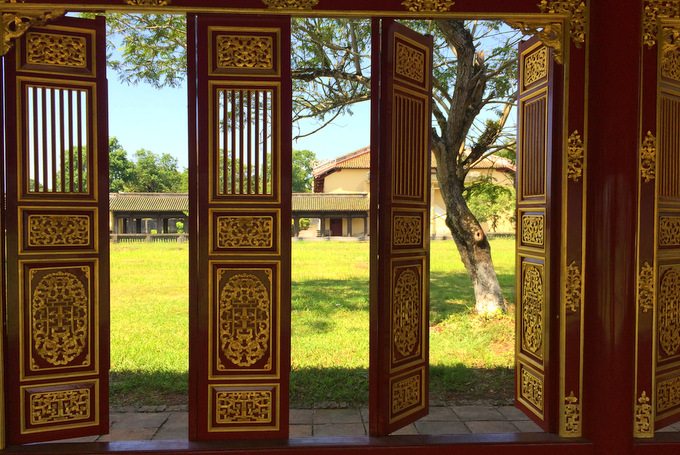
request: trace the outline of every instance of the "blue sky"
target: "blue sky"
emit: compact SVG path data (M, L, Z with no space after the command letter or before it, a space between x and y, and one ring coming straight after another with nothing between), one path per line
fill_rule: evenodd
M118 75L109 70L109 136L116 136L130 157L142 147L157 154L168 153L177 158L180 170L188 166L187 153L188 136L187 95L185 88L166 88L158 90L143 84L134 86L118 82ZM313 151L319 159L330 159L369 145L370 133L370 109L368 101L353 108L355 115L339 117L334 124L311 136L299 140L293 144L293 149L307 149ZM309 123L302 125L303 131L313 131L316 127Z

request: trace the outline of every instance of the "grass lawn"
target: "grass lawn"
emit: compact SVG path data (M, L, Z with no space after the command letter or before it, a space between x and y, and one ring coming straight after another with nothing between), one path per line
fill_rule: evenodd
M369 305L368 298L368 243L308 242L293 242L292 251L292 349L291 402L295 405L309 405L314 403L345 402L351 405L367 404L368 400ZM186 404L188 359L187 244L111 244L111 403L116 404ZM500 403L512 398L514 329L513 314L484 318L473 315L474 299L467 275L460 261L454 244L451 240L433 242L431 249L431 302L430 325L431 399L460 401L485 399ZM506 300L514 301L514 239L492 240L492 250L496 268Z

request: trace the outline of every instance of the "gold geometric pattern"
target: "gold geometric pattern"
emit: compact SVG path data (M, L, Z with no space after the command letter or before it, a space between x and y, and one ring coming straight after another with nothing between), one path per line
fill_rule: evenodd
M666 410L680 405L680 377L676 377L664 381L660 381L657 385L657 393L656 408L658 414Z
M680 216L661 216L659 219L659 246L676 246L680 245Z
M84 37L71 36L58 34L40 33L33 33L29 32L26 36L26 62L29 64L37 64L61 66L79 68L85 68L87 65L87 52L86 41Z
M543 382L541 379L530 373L525 369L521 369L521 396L531 403L539 410L543 410L544 401L543 390Z
M419 329L421 318L421 297L420 280L419 276L412 268L408 268L399 273L395 269L394 276L395 274L393 321L393 331L394 345L397 350L402 356L406 356L412 353L415 347L420 352L419 339Z
M649 130L641 145L640 158L640 165L641 175L645 180L645 182L649 182L655 178L656 150L656 138Z
M581 300L582 278L580 269L574 260L567 268L565 299L565 307L573 312L577 312L580 308Z
M581 416L580 418L581 405L577 403L579 401L572 390L569 396L565 397L564 416L564 434L570 436L581 436Z
M76 389L36 393L30 394L30 421L32 425L38 425L60 423L71 421L88 419L90 416L90 389L85 388L81 389Z
M392 416L402 411L420 403L421 399L421 378L419 374L394 382L392 386Z
M273 243L273 216L221 216L217 218L217 246L220 248L270 248Z
M521 219L522 225L521 231L522 239L522 243L539 246L543 246L544 242L544 215L531 215L523 214Z
M659 344L667 356L675 355L680 347L680 274L675 268L669 268L661 275L659 284L658 309L658 328Z
M638 298L639 306L643 313L645 313L654 308L654 268L646 261L641 268L638 281Z
M237 366L246 367L254 364L266 355L271 335L271 307L270 292L267 286L255 275L248 273L243 273L230 277L220 292L219 305L219 337L221 349L224 356ZM218 275L218 280L224 275L225 270L221 269ZM268 276L272 272L265 270Z
M32 247L41 246L77 246L88 245L90 242L90 217L85 215L28 215L28 245Z
M650 399L647 395L644 390L638 399L635 408L634 437L653 437L652 407L649 403Z
M538 50L528 55L524 59L524 85L527 87L538 81L548 76L548 50L546 47L542 47Z
M522 344L523 348L541 357L539 350L542 345L544 296L543 281L539 268L532 265L525 265L522 281Z
M422 221L420 216L394 216L394 235L393 240L395 246L410 245L420 245L422 240Z
M680 2L664 0L646 0L645 3L643 23L643 43L647 45L650 49L655 45L657 37L657 19L662 17L669 18L676 18L680 17Z
M47 362L56 366L67 365L79 356L87 348L89 314L88 310L89 300L86 288L76 275L69 272L60 271L45 275L35 287L31 302L31 323L33 344L36 353ZM30 284L32 285L36 271L32 269ZM87 272L88 268L82 268Z
M450 0L404 0L401 4L406 7L407 7L409 11L418 12L448 12L455 3Z
M422 83L425 79L425 55L422 51L406 45L400 42L397 42L396 51L396 57L395 72L402 76Z
M310 9L318 4L319 0L261 0L269 9Z
M273 47L273 38L268 36L223 35L217 36L217 67L228 69L272 69L274 64Z
M216 391L216 423L221 424L248 423L267 423L272 422L272 391Z
M571 179L575 182L578 182L582 176L583 171L584 149L582 140L578 131L574 131L570 136L568 140L567 171L567 177Z

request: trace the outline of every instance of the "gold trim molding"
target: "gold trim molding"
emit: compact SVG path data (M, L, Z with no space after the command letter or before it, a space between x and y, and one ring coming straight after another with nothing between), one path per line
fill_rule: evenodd
M446 12L450 11L455 2L450 0L404 0L401 4L406 7L409 11L416 12Z
M56 10L45 12L35 12L29 11L25 12L7 13L2 13L2 28L0 32L2 38L0 41L0 55L6 55L8 51L12 48L13 44L12 40L22 36L30 27L37 26L43 26L65 14L65 10Z
M656 44L658 21L661 18L680 18L680 2L676 0L647 0L645 3L643 21L643 43L647 45L650 49Z
M645 262L642 267L639 273L638 286L638 304L643 313L645 313L654 308L654 288L653 267L647 262Z
M653 422L652 417L652 407L650 403L650 399L647 395L645 390L637 400L635 407L634 437L642 437L649 438L654 436Z
M304 10L310 10L318 4L319 0L261 0L269 9L281 9Z
M644 178L646 183L648 183L655 178L656 152L656 139L652 132L648 131L641 145L640 156L640 168L641 178Z
M568 140L567 177L573 180L574 182L578 182L582 176L583 172L584 150L583 142L579 132L575 130L570 136Z

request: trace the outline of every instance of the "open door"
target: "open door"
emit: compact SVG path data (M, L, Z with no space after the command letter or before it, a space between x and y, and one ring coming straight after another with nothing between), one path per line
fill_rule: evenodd
M288 435L288 383L290 363L290 282L292 102L290 67L290 17L279 17L188 15L190 136L190 416L189 439L284 438Z
M61 18L52 25L29 29L5 58L6 211L4 219L7 236L6 313L6 343L5 400L7 443L16 444L108 433L109 318L108 159L108 140L105 29L104 17L94 20Z
M433 37L423 36L391 20L373 20L371 178L371 271L370 294L371 303L369 432L373 436L386 435L428 414L429 358L429 242L431 85Z

